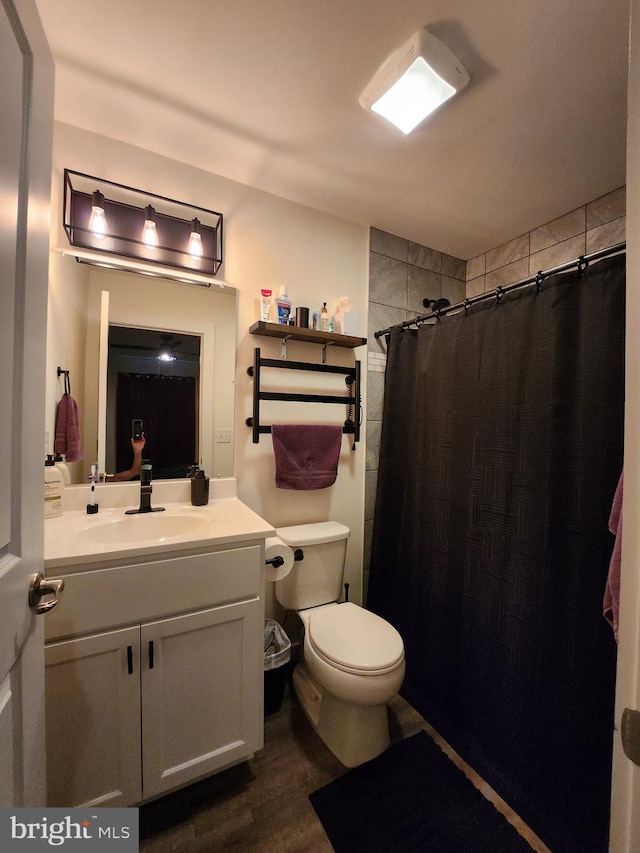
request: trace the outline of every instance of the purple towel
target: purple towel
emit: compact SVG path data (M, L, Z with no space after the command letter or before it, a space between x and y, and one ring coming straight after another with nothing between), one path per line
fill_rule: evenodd
M65 455L65 461L70 462L83 460L83 453L80 436L79 428L78 407L71 395L65 392L60 401L57 408L54 447L54 451Z
M275 459L275 483L277 488L297 490L307 490L322 489L330 486L336 481L338 464L341 447L342 426L333 425L278 424L272 426L272 435Z
M623 481L623 475L621 473L613 501L609 521L609 529L615 536L615 541L609 567L607 582L604 596L603 609L604 617L612 626L616 642L618 638L619 599L620 591L620 573L621 557L622 523Z

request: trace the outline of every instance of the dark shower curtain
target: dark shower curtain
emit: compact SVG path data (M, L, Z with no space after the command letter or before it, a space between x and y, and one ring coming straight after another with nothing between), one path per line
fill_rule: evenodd
M607 524L623 454L625 260L618 255L578 271L547 278L537 293L535 286L520 288L414 330L393 329L389 343L368 605L398 628L406 645L407 675L401 693L505 799L556 853L603 853L607 850L616 648L611 629L602 616L603 593L613 541Z
M197 463L197 380L191 376L173 376L119 372L116 397L116 465L118 471L129 469L132 459L131 440L131 421L135 418L142 418L146 441L143 457L152 462L154 479L165 479L186 477L190 465Z

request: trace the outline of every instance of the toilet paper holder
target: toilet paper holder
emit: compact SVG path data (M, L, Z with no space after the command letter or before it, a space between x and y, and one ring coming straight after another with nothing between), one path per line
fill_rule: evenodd
M273 558L265 560L265 565L270 565L274 567L274 568L278 568L284 564L284 561L283 557L279 555ZM295 549L293 553L294 553L294 561L302 561L304 558L304 554L302 549Z

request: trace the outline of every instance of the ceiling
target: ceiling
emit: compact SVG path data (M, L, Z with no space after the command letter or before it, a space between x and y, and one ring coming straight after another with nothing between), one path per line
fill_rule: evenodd
M36 0L56 64L56 119L127 142L340 217L367 224L466 260L625 184L626 97L629 0L393 0L89 0ZM449 46L471 75L470 86L406 137L381 118L360 108L357 97L385 57L424 25Z

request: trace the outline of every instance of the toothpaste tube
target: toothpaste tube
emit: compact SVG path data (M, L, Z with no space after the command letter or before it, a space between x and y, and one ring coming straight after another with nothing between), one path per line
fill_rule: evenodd
M272 290L268 289L261 289L261 299L260 303L261 309L261 313L260 320L268 322L270 318L271 305L272 301Z

